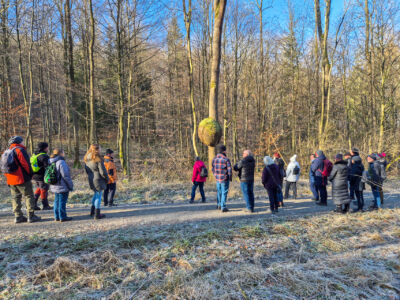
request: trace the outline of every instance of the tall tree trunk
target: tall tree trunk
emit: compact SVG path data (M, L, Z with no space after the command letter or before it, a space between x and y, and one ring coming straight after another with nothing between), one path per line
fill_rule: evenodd
M90 36L88 52L89 52L88 58L89 60L89 98L90 120L90 131L89 135L90 143L97 143L95 112L96 109L95 104L94 80L94 69L95 65L94 60L94 55L95 33L95 22L93 8L92 0L88 0L89 7L90 23Z

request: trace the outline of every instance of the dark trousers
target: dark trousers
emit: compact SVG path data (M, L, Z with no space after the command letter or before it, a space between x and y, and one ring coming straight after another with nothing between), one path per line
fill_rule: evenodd
M356 190L358 186L357 186L354 184L350 183L349 189L350 191L350 199L353 200L355 199L355 195L357 191Z
M113 204L114 198L116 190L116 183L109 183L111 184L107 184L107 186L105 190L104 191L103 202L104 200L104 206L110 205L111 207Z
M288 199L289 197L289 190L292 189L294 198L295 200L297 197L297 183L295 182L291 182L287 181L286 183L285 190L285 199Z
M364 198L363 191L357 190L355 188L355 194L357 201L358 210L362 210L364 206Z
M321 204L327 204L327 196L326 181L324 181L324 179L320 177L316 177L316 181L315 183L316 189L318 193L318 198Z
M204 201L205 203L206 199L204 191L204 182L195 182L197 181L193 182L192 190L191 195L191 202L193 202L195 197L195 194L196 192L198 186L199 188L202 199L203 203Z
M240 183L243 196L245 200L247 209L252 210L254 209L254 190L253 192L254 185L254 181L248 181L246 182L242 182Z
M271 211L274 211L278 210L279 203L278 202L278 188L273 188L271 189L267 189L268 197L269 197L270 207Z

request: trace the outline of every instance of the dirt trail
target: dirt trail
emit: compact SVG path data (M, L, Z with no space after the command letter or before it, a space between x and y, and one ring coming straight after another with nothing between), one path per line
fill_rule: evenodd
M95 221L89 217L89 208L67 208L68 215L74 218L72 221L63 223L53 221L53 215L52 211L40 211L36 213L42 217L42 222L29 224L13 224L14 218L10 212L0 212L0 237L20 236L20 237L46 233L50 236L61 236L65 234L74 234L87 233L96 231L117 229L128 226L159 225L163 225L192 222L206 221L233 221L242 218L275 218L269 211L269 204L265 198L256 200L256 206L255 213L251 214L244 210L245 206L243 201L229 201L228 204L230 211L226 213L222 213L216 209L215 202L188 204L189 203L166 204L150 204L122 205L115 207L102 209L102 212L106 214L106 218L101 220ZM334 207L330 198L328 207L317 206L310 198L301 198L296 200L289 199L285 201L285 208L281 209L277 216L304 217L302 216L329 213ZM399 195L395 194L391 194L389 198L385 203L385 208L392 208L400 206ZM369 206L371 199L370 193L366 193L366 207Z

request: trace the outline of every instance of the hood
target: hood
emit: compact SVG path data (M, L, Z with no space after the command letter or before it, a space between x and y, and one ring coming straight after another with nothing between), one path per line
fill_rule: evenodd
M270 157L269 156L265 156L263 160L263 161L266 167L267 166L275 164L274 160Z
M293 155L290 159L290 162L296 162L297 160L297 155Z
M65 159L61 156L55 156L57 157L50 158L49 163L51 164L56 162L60 160L64 160Z
M317 157L317 159L324 160L326 159L326 157L323 153Z

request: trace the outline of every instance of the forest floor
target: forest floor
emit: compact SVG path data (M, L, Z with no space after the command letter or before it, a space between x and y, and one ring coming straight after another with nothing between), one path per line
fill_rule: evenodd
M286 207L276 215L270 215L265 193L258 183L256 190L256 213L247 213L236 181L232 186L228 206L231 212L223 213L215 209L215 190L210 184L207 189L208 203L187 204L189 186L182 184L169 184L156 187L138 183L134 188L121 184L117 207L102 209L107 216L104 220L95 221L90 218L87 204L90 194L78 181L67 211L74 221L63 223L54 223L51 211L38 211L43 220L39 223L14 225L9 204L4 204L9 197L3 185L0 191L2 201L0 215L0 299L171 299L328 299L400 299L400 196L395 181L386 184L385 210L343 215L332 214L333 205L317 207L306 192L306 182L301 183L299 200L286 200ZM371 202L369 191L366 195L366 207Z

